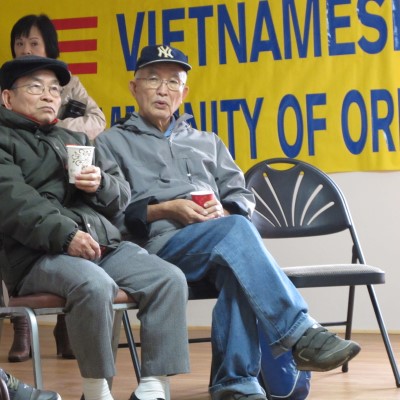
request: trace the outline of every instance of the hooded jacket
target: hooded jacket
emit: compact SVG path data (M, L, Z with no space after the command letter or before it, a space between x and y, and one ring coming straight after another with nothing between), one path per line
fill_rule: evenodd
M130 197L129 185L124 179L118 166L108 160L96 150L94 164L101 168L102 174L101 186L95 194L87 194L68 183L66 144L90 145L88 138L83 133L77 133L52 125L41 126L35 121L0 106L0 263L1 273L10 294L15 294L18 288L18 284L29 271L35 261L45 254L62 254L69 235L78 229L88 232L102 246L116 247L120 241L119 230L108 221L113 218L128 204Z
M249 217L254 209L254 195L245 186L244 175L234 161L222 140L216 134L195 129L186 122L192 116L185 114L173 121L170 133L166 135L147 122L136 113L132 113L131 117L121 124L116 125L100 134L95 143L105 151L108 157L114 159L121 168L131 187L131 203L125 211L125 225L119 224L121 230L129 239L144 245L149 252L156 253L182 226L177 221L163 219L147 223L147 208L149 204L155 204L174 199L191 199L190 192L198 190L212 190L223 206L232 213Z

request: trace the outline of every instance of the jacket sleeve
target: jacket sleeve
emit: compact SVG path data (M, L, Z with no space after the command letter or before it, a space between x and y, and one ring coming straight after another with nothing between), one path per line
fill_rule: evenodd
M114 218L118 213L123 212L130 200L131 194L129 183L126 181L120 168L114 160L106 156L101 148L96 147L95 152L95 165L101 169L102 173L102 178L100 186L95 194L85 194L86 202L91 205L94 209L110 219Z
M71 99L79 101L87 105L86 106L85 116L74 118L67 118L63 120L59 120L57 123L58 126L77 132L84 132L88 136L90 140L94 140L100 132L101 133L106 127L106 119L104 114L93 99L89 95L77 76L72 76L69 84L64 87L62 104L63 104L59 114L60 116L64 110L67 103Z
M72 219L65 215L61 215L60 211L46 198L41 196L31 185L27 184L19 166L15 165L11 154L0 147L0 232L10 237L28 247L50 253L59 253L63 251L62 247L67 237L73 230L77 228L77 223Z
M142 199L132 203L126 208L125 213L125 217L124 221L126 227L136 240L148 238L149 232L149 226L147 220L147 214L148 206L152 204L157 204L158 202L153 196L148 198Z
M131 234L137 239L147 238L148 234L147 213L147 207L149 204L153 204L157 202L153 197L149 197L130 204L125 208L123 222L126 228L128 228ZM110 136L105 133L96 138L95 144L97 149L101 154L104 159L115 162L118 165L113 153L108 145L108 141ZM118 227L122 230L122 226ZM129 192L131 189L129 185Z
M246 189L244 175L231 156L227 148L220 138L216 136L217 156L215 178L218 188L221 203L226 210L233 214L238 214L250 217L254 210L255 204L254 196L250 191Z

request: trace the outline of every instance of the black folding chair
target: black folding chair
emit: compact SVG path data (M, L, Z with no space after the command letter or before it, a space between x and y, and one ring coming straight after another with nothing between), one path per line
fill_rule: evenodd
M256 200L256 207L252 220L263 238L295 238L328 235L348 231L350 263L342 264L315 265L284 267L284 271L297 288L349 286L347 316L344 321L323 323L327 326L345 326L345 339L351 339L354 304L355 287L361 285L366 286L393 372L395 378L396 386L400 388L400 376L390 341L380 309L373 285L385 283L385 274L381 269L366 264L357 234L345 199L340 189L328 175L310 164L294 159L276 158L260 162L253 166L245 175L247 188L254 193ZM349 366L345 364L342 368L343 372L347 372Z

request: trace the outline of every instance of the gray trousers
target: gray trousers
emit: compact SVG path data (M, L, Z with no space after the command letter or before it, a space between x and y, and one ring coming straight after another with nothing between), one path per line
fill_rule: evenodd
M98 264L81 258L64 255L50 255L42 257L33 267L27 276L23 279L19 294L23 295L39 292L50 292L66 298L66 323L71 346L76 357L82 377L89 378L108 378L115 375L115 368L111 345L113 315L112 304L119 287L127 292L137 301L139 306L138 317L141 323L140 332L142 346L141 359L142 376L169 375L189 372L189 363L186 320L187 286L186 278L180 269L154 255L149 255L147 251L130 242L122 242L117 249L102 259Z

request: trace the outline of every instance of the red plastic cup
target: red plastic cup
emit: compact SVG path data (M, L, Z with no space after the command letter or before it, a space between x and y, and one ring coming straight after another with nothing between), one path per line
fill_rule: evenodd
M191 194L192 201L193 201L200 206L203 207L206 202L214 199L214 193L211 191L197 191L189 193Z

